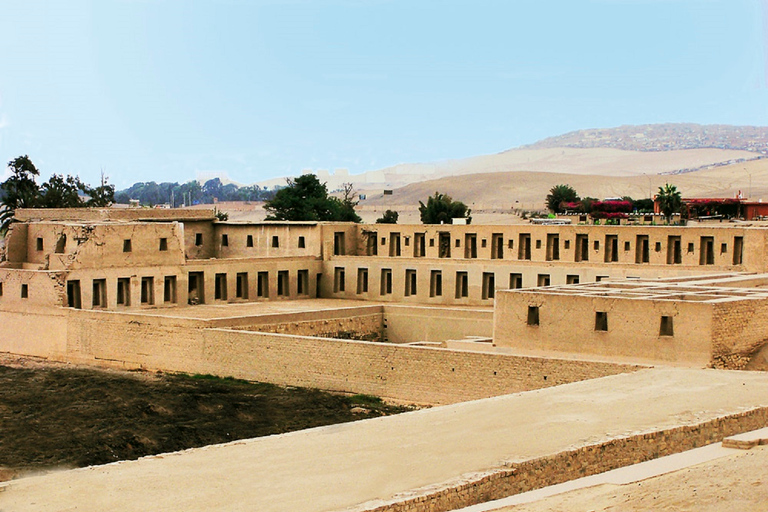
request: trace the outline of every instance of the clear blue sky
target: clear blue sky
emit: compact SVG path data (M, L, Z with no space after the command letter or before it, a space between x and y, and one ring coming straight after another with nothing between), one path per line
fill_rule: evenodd
M447 1L159 1L0 0L0 160L28 153L46 177L52 172L77 174L95 184L102 168L119 189L137 181L187 181L200 172L224 171L234 180L246 183L312 169L348 168L352 174L404 162L422 162L492 153L576 129L660 122L683 122L768 125L768 94L765 2L757 0Z

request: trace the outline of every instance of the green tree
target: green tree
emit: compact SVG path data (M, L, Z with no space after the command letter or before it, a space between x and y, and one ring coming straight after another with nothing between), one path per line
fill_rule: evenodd
M3 193L2 206L0 213L0 231L5 232L12 221L16 209L36 207L39 193L38 186L34 177L39 176L39 172L26 154L8 162L8 166L12 175L0 185L0 189Z
M467 223L471 223L471 210L463 203L459 201L455 201L448 195L435 192L434 196L429 197L426 204L420 201L419 209L421 220L423 224L451 224L453 218L467 218Z
M382 216L376 220L376 223L381 224L397 224L399 215L397 211L390 210L386 210Z
M47 182L43 183L39 190L39 195L37 203L37 207L48 208L73 208L83 206L83 202L80 196L80 192L85 188L78 178L70 176L65 177L61 175L53 174Z
M554 213L560 213L564 210L560 205L565 202L578 202L580 199L575 189L569 185L564 184L554 186L546 197L546 204L548 209Z
M316 176L311 174L307 174L294 179L287 179L287 186L277 191L274 198L265 203L264 208L269 214L266 220L309 221L347 221L358 222L361 220L353 210L357 202L353 200L354 192L351 185L345 184L344 197L340 199L328 196L326 184L320 182Z
M677 190L676 186L666 183L663 187L659 187L656 201L657 200L659 204L659 208L666 218L667 224L671 223L671 218L673 214L680 211L682 203L681 193Z

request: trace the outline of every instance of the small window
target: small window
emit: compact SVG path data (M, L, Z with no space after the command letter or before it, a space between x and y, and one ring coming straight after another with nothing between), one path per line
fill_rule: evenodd
M167 240L167 238L160 238L159 245L159 251L167 251L168 247Z
M508 249L513 249L514 247L514 241L513 239L509 239L508 242Z
M435 242L434 238L431 238L429 241L429 245L430 247L434 247L435 246Z
M409 236L405 236L404 239L404 246L409 246L410 238Z
M254 235L247 235L246 242L246 247L250 247L248 248L254 247L253 236Z
M727 253L727 243L721 243L721 251L720 249L721 254L723 253Z
M550 286L550 275L548 274L538 274L537 282L537 286L542 287Z
M527 325L532 326L537 326L540 324L539 317L539 306L528 306Z
M460 239L456 239L455 242L455 247L457 247L457 248L461 246L461 244Z
M380 295L387 295L392 293L392 269L381 269Z
M567 251L570 247L570 240L565 240L564 243L564 247Z
M272 240L271 247L275 248L279 248L279 237L277 236L272 236Z
M599 251L600 245L599 241L597 240L595 240L593 244L593 250L595 251Z
M519 289L523 287L523 275L520 273L510 273L510 277L509 286L510 289Z
M202 246L203 244L203 234L201 233L196 233L195 236L195 245L198 246Z
M566 284L577 284L581 281L579 275L567 275L566 278Z
M39 251L43 251L43 239L42 237L38 237L36 240L36 250Z
M3 294L3 284L4 283L0 282L0 298Z
M106 279L94 279L92 285L92 308L102 308L107 306L106 287Z
M695 244L693 243L688 243L687 252L689 253L693 253L695 249Z
M298 239L298 248L304 248L306 247L305 242L305 237L303 236L299 236Z
M57 240L57 242L55 248L55 253L59 253L60 254L65 252L66 242L67 238L65 234L62 233Z
M607 331L608 327L607 312L596 312L595 317L595 331Z
M482 248L486 248L487 246L487 240L485 239L481 239L481 246Z
M660 329L659 336L674 336L673 323L673 316L662 316L660 323Z
M629 241L625 241L624 244L624 251L630 251L631 245Z
M661 242L655 242L655 252L661 252L662 248L662 246Z
M542 245L542 241L539 239L537 240L536 241L536 249L541 249Z
M221 238L222 246L227 246L229 245L228 234L222 234L222 240Z
M596 276L596 282L600 282L609 278L609 276Z
M132 252L132 243L131 239L125 239L123 245L123 252L127 253Z

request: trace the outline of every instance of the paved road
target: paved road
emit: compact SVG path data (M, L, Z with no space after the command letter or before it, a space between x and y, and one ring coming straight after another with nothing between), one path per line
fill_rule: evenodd
M535 391L429 409L406 414L209 447L134 461L62 472L14 481L0 495L0 509L6 512L21 510L50 511L143 511L184 510L189 512L218 510L315 512L335 510L374 499L386 499L399 492L446 481L465 473L492 468L504 460L528 459L617 436L692 423L768 403L768 373L658 368Z

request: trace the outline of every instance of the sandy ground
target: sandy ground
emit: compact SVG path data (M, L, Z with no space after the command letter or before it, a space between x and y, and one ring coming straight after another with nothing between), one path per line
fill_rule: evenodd
M768 446L761 446L746 450L728 450L728 455L658 476L622 485L606 484L568 492L526 504L508 507L485 509L497 512L545 512L570 510L597 511L650 511L654 510L712 512L763 512L768 509Z
M0 509L7 511L174 510L245 510L302 512L336 510L374 499L386 499L408 490L451 480L462 474L497 467L506 460L523 460L620 436L693 423L759 405L768 406L768 375L762 373L658 368L535 391L413 412L400 415L209 447L133 461L69 471L13 481L0 494Z

